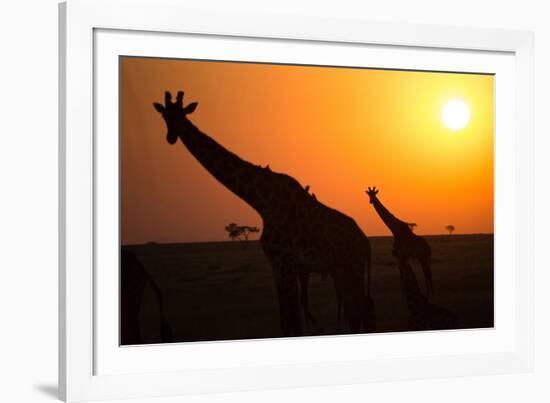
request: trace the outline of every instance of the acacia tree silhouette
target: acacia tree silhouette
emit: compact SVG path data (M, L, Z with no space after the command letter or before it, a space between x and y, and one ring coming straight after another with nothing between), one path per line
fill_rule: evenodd
M183 107L183 92L179 91L176 100L172 102L170 92L165 92L165 104L154 103L155 109L162 115L168 127L167 140L172 145L179 139L204 168L222 184L256 210L263 219L263 229L260 241L263 250L271 265L279 302L281 328L283 336L297 336L303 334L301 315L302 308L307 316L311 316L307 302L307 282L301 280L312 272L329 273L333 279L338 294L342 296L344 313L349 330L353 332L374 330L374 305L370 296L369 285L365 296L365 267L370 274L370 243L353 219L321 203L304 189L297 180L288 175L274 172L268 166L264 168L245 161L202 132L187 117L197 108L197 102Z
M249 235L252 233L257 233L260 231L258 227L244 226L240 226L235 223L231 223L224 228L228 233L228 234L232 241L237 240L235 239L241 240L241 236L243 236L245 241L248 241Z
M445 227L446 229L449 233L450 236L452 233L455 229L456 228L452 225L448 225Z
M237 224L235 223L231 223L225 227L225 229L228 233L229 237L232 241L234 241L240 237L240 230Z

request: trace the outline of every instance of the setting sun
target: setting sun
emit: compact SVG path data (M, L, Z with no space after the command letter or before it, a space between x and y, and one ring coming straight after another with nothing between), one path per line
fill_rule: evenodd
M445 104L442 113L442 120L446 127L454 131L457 131L463 129L469 123L470 119L470 109L466 103L460 100L451 100Z

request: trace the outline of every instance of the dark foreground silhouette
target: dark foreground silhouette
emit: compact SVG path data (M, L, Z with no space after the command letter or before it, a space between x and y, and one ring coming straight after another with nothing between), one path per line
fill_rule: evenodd
M238 242L221 242L178 244L148 244L127 246L136 255L159 288L162 296L165 319L172 329L174 342L270 338L283 336L279 323L277 296L270 263L258 241L249 241L246 249ZM493 235L425 236L432 249L432 268L434 272L435 304L454 314L459 320L455 328L484 328L493 327ZM372 296L376 303L376 332L393 332L432 329L445 329L453 326L449 322L430 319L434 316L421 313L432 308L415 279L423 276L419 265L409 266L416 278L402 283L400 269L392 253L393 237L369 237L373 253ZM304 329L304 335L330 335L346 333L338 329L335 319L337 301L332 281L323 281L320 274L311 274L309 281L309 307L323 333L311 327ZM158 304L155 294L147 285L139 315L142 343L157 343L161 341ZM407 299L403 285L409 285L411 298Z
M121 285L121 304L120 308L121 318L121 330L120 341L122 345L131 344L141 344L150 340L143 337L140 329L144 326L151 329L152 323L142 324L141 315L142 303L144 299L144 295L147 285L151 288L155 296L158 309L158 313L156 324L160 334L160 342L173 342L171 329L165 318L161 291L156 283L148 273L134 253L126 248L121 248L121 255L120 277Z
M167 140L172 145L179 139L204 168L222 184L256 210L263 219L263 231L259 242L265 255L270 262L279 306L281 332L285 336L299 336L304 334L302 310L310 326L317 327L314 317L309 308L307 291L310 272L332 277L338 300L338 323L341 303L347 331L354 333L374 331L374 305L368 287L365 294L365 269L370 273L371 254L369 241L353 219L321 203L295 179L288 175L271 171L269 166L263 167L249 163L226 149L196 127L187 117L197 108L197 102L183 107L183 92L179 92L174 103L170 93L165 92L165 105L154 103L155 109L162 115L168 127Z

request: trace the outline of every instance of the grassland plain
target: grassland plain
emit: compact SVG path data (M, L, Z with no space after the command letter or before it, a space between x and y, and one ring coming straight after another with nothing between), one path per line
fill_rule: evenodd
M236 242L126 245L135 253L162 291L166 318L172 329L175 342L227 340L280 337L278 303L270 266L258 241ZM432 248L432 265L434 284L434 303L449 310L458 316L461 328L479 328L492 327L494 306L493 234L473 235L446 235L426 237ZM370 237L373 254L372 281L372 294L376 305L377 332L407 331L408 312L405 300L402 294L398 267L391 253L392 237ZM325 335L336 334L336 299L332 279L322 280L320 275L312 274L310 282L310 306ZM140 327L144 343L158 343L160 339L158 304L151 289L146 288L140 314ZM419 267L413 265L422 292L426 289Z

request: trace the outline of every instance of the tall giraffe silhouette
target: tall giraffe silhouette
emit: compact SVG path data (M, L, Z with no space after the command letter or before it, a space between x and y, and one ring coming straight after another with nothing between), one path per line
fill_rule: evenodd
M370 188L370 186L366 192L369 197L371 203L382 220L392 233L394 238L393 254L400 264L407 261L411 258L416 258L419 262L422 268L425 278L427 298L431 300L433 296L432 274L430 265L431 255L431 249L427 241L413 232L410 227L411 224L398 219L381 203L377 196L379 192L376 187Z
M307 282L302 285L302 294L300 299L300 278L305 279L305 275L314 272L331 275L338 293L343 299L344 315L351 332L372 331L374 327L374 314L370 291L365 296L365 266L370 273L370 243L353 219L320 203L289 175L273 172L268 165L264 168L245 161L199 130L187 117L197 108L196 101L183 108L183 92L179 91L174 103L169 92L165 92L165 106L154 102L154 107L163 117L167 125L167 141L174 145L179 138L189 151L208 172L227 188L257 211L263 219L263 230L260 241L263 251L270 262L279 302L282 336L298 336L303 334L301 308L305 310L306 320L309 312L307 305Z

